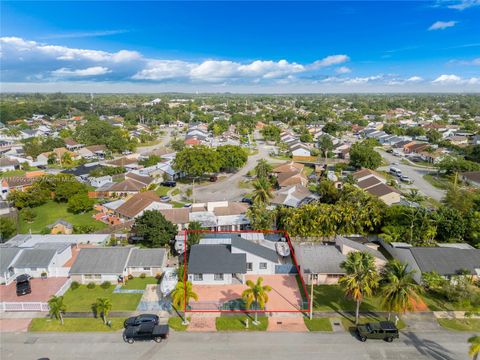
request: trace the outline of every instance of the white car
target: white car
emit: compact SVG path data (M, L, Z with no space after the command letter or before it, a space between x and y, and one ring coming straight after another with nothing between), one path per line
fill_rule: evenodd
M408 176L402 175L401 174L400 179L401 181L406 183L409 184L413 183L413 182Z

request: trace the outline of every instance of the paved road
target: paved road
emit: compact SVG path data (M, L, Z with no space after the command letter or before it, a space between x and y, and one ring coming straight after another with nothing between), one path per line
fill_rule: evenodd
M398 165L393 165L397 168L401 170L403 174L409 177L413 182L413 187L417 188L423 195L430 197L437 201L439 201L444 197L445 193L443 190L438 189L433 186L422 177L426 174L433 173L434 170L404 164L400 162L401 158L392 155L380 149L379 152L385 160L389 162L389 164L398 163ZM385 167L381 167L378 169L388 171L390 166Z
M164 147L168 145L172 139L172 133L177 129L171 128L164 128L165 134L161 135L160 142L157 144L150 146L142 147L138 147L136 151L137 153L141 154L145 154L150 152L158 148Z
M265 359L284 360L340 359L344 360L353 359L405 359L411 360L422 359L453 360L468 359L467 352L468 346L466 340L471 334L437 331L418 333L401 333L401 339L390 343L372 340L362 344L348 333L186 333L173 333L166 342L159 344L152 342L138 342L132 345L124 343L120 333L16 333L2 334L1 341L0 356L1 360L25 360L40 359L46 357L52 360L74 359L131 360L168 359L189 360L244 359L248 360Z

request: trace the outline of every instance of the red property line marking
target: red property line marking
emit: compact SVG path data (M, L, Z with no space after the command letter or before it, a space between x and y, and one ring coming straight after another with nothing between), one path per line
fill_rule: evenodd
M225 230L221 231L203 230L190 230L186 229L184 232L184 243L185 247L184 258L184 290L186 287L188 266L187 257L187 241L188 233L213 233L217 234L228 233L261 233L266 234L279 233L283 234L289 246L292 259L297 270L298 275L300 278L303 290L307 299L308 309L292 310L187 310L187 296L186 291L184 291L185 301L184 312L197 313L205 312L206 313L266 313L270 312L287 313L304 313L309 312L311 300L307 290L305 282L302 275L296 258L294 249L292 245L287 231L283 230Z

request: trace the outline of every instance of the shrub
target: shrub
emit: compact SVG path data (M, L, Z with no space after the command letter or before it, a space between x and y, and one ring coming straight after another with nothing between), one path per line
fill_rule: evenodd
M156 273L155 278L158 280L160 280L162 276L161 273Z
M129 274L127 278L129 279L127 280L131 280L135 277L131 274Z
M74 280L71 284L70 288L73 290L75 290L79 288L80 286L79 282L75 281Z
M139 277L142 279L146 278L146 274L145 273L141 273Z
M91 282L87 284L87 288L90 289L94 289L96 286L96 284L92 282Z
M106 281L104 282L100 285L102 289L106 289L110 288L111 284L109 281Z

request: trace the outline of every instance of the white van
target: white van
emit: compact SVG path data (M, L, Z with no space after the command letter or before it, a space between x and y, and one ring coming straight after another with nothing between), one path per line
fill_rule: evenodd
M389 170L389 171L392 175L401 176L402 174L401 170L397 168L393 167L392 166Z

